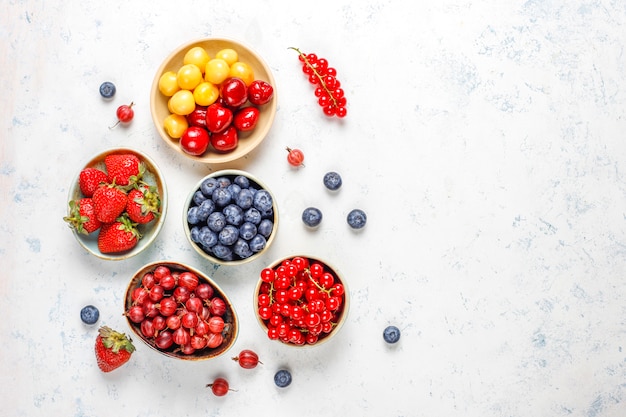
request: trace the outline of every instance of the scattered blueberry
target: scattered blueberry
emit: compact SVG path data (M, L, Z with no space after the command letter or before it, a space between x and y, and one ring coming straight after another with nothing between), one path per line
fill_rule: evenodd
M367 221L367 217L364 211L358 209L354 209L350 211L347 217L347 221L350 227L354 229L360 229L364 227Z
M290 385L292 381L292 377L290 372L289 371L285 369L280 369L282 370L277 371L274 377L274 381L277 386L281 388L282 388L286 387Z
M303 211L302 216L302 221L309 227L317 227L321 223L322 219L322 212L318 208L312 207L308 207Z
M342 185L342 179L340 175L336 172L331 171L331 172L326 173L323 178L323 183L327 189L334 191L338 190Z
M99 91L102 97L108 99L112 98L116 93L116 89L115 85L111 82L107 81L101 84L99 88Z
M92 305L87 305L81 309L80 314L81 320L86 324L93 325L98 321L99 317L99 312L98 308Z
M398 342L400 338L400 331L396 326L390 325L385 328L383 332L383 337L386 343L393 344Z
M262 219L257 228L258 233L265 237L265 238L269 238L269 237L272 232L274 226L272 221L268 219Z

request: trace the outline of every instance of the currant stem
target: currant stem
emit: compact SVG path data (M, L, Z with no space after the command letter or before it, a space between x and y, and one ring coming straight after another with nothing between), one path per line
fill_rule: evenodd
M322 77L317 70L309 61L306 54L302 53L298 48L294 47L290 47L287 49L292 49L299 53L300 56L303 60L306 65L312 70L319 81L320 84L324 89L332 101L334 107L337 107L337 102L335 98L332 93L327 86Z

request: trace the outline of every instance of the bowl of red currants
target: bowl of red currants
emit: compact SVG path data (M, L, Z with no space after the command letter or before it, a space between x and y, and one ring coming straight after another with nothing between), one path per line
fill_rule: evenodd
M169 357L186 360L206 360L215 358L227 352L236 341L239 329L237 315L228 297L213 280L198 270L182 263L166 261L158 261L143 266L133 276L126 290L124 301L124 313L131 329L144 343L158 352Z
M129 148L113 148L102 152L94 156L81 166L69 189L67 214L63 219L72 230L79 244L88 252L102 259L109 260L123 260L134 256L145 250L156 238L163 226L167 210L167 187L161 171L153 160L143 152Z
M297 255L280 259L262 269L255 289L253 302L259 324L268 338L292 346L316 346L328 342L344 325L349 309L349 295L345 280L341 276L337 269L326 262L319 259L302 255Z
M157 70L152 84L150 96L151 112L156 129L164 142L177 152L196 161L211 164L221 164L239 159L253 151L266 137L273 123L277 107L274 77L269 67L260 55L248 46L236 40L223 38L206 38L192 41L181 45L168 55Z
M214 264L233 266L243 264L256 259L268 249L273 242L277 233L278 223L278 210L276 200L267 185L254 175L242 170L229 169L214 172L204 177L193 186L184 205L183 216L184 231L189 242L196 252Z

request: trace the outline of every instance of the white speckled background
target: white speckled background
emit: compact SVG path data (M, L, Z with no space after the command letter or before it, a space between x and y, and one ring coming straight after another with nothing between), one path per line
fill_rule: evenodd
M318 1L313 3L254 1L117 2L10 0L0 4L0 188L0 332L4 346L0 354L1 416L229 416L259 414L313 416L622 417L626 410L626 3L614 0L414 1ZM278 237L266 257L240 268L215 268L190 249L182 228L183 203L191 186L212 169L177 155L158 138L150 117L148 94L155 70L168 52L186 41L205 36L235 37L249 44L271 64L280 104L271 134L256 152L228 167L244 168L263 179L277 196L281 217ZM174 362L140 344L129 365L105 375L96 368L93 350L96 328L82 325L78 311L89 302L100 307L101 323L128 331L121 302L129 277L144 264L160 259L180 260L207 271L232 298L243 323L233 352L209 363ZM131 146L147 152L164 171L170 195L167 221L154 246L137 258L111 264L84 253L63 221L70 184L82 163L108 147ZM252 288L262 266L291 252L306 252L334 263L348 279L352 297L349 321L332 343L302 352L267 340L252 315ZM342 122L323 117L290 45L325 56L336 69L349 101L349 116ZM264 364L253 371L241 369L228 358L244 348L256 349ZM136 118L129 127L110 130L118 104L135 101ZM321 228L313 233L304 229L299 213L310 204L325 212ZM358 206L368 212L368 226L360 233L351 233L344 220L348 211ZM345 184L338 195L329 195L321 184L322 175L332 169L341 172ZM236 391L222 398L213 397L204 385L222 374ZM285 145L303 149L307 167L295 171L286 164ZM273 385L273 373L284 365L292 370L294 382L281 391ZM392 323L403 330L400 343L389 348L382 340L382 329ZM107 79L119 88L114 102L101 100L97 87Z

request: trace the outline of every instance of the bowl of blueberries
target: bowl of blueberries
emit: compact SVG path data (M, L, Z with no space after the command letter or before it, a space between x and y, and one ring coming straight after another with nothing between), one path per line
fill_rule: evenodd
M231 266L246 263L259 257L272 243L277 233L278 221L278 212L275 198L270 190L260 179L245 171L233 169L226 169L211 173L203 178L193 187L186 200L183 212L183 222L186 236L191 245L200 255L214 264Z

